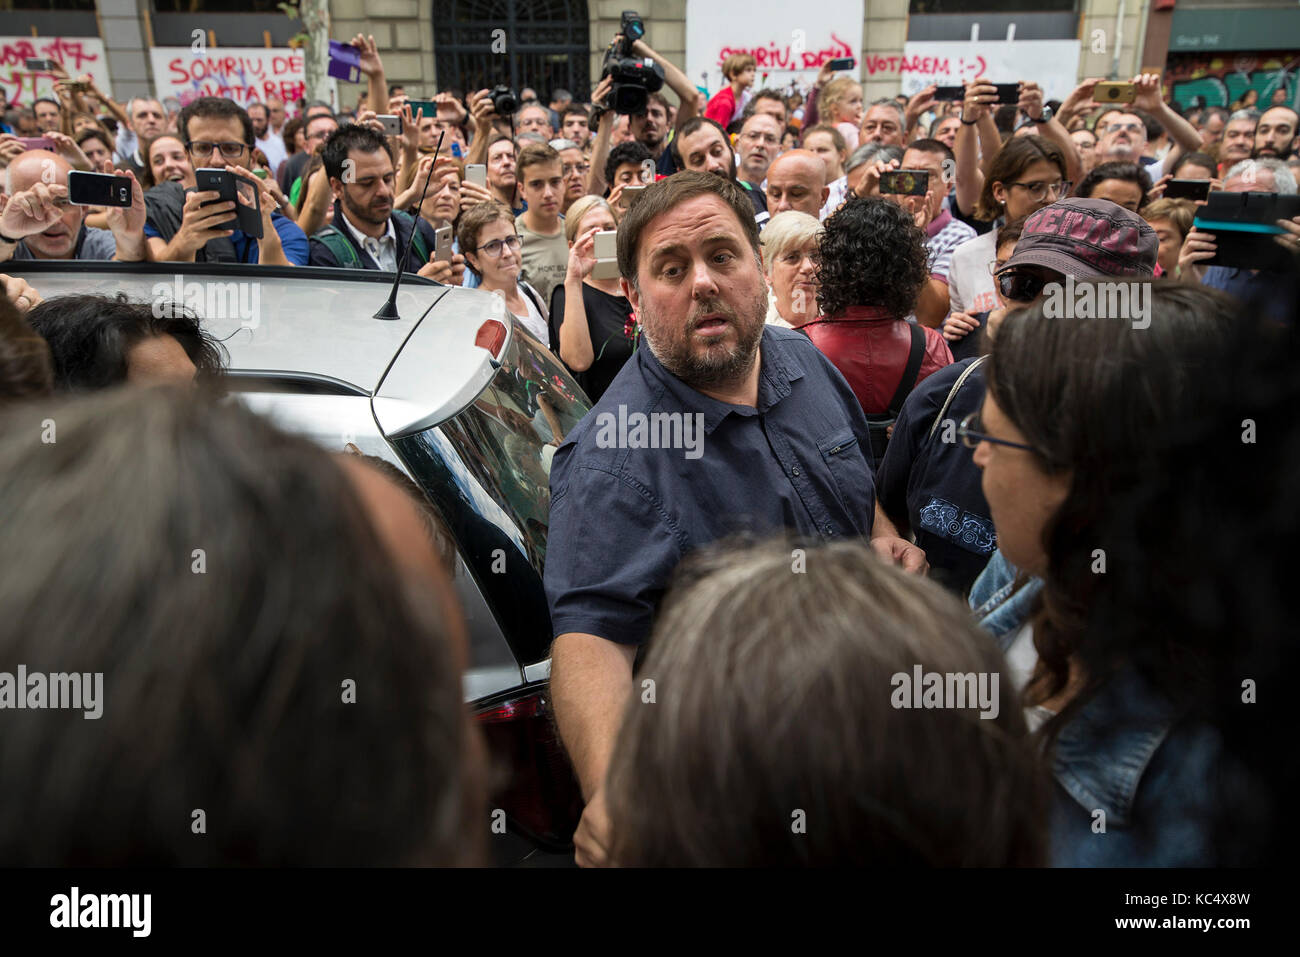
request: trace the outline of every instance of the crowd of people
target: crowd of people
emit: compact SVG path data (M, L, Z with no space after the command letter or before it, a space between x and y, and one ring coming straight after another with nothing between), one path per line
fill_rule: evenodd
M552 622L551 688L555 722L586 800L574 847L580 865L1206 865L1262 863L1276 851L1290 779L1267 744L1287 663L1282 559L1298 532L1295 498L1284 485L1300 454L1294 418L1299 214L1255 225L1283 259L1217 261L1237 236L1195 217L1219 193L1278 203L1297 193L1300 118L1290 106L1184 109L1164 99L1158 74L1134 76L1132 102L1101 105L1090 78L1057 103L1026 77L1012 105L982 76L955 103L935 100L936 88L866 103L861 83L823 67L807 97L755 87L755 59L740 53L722 64L726 85L709 98L642 39L629 48L658 65L674 98L648 91L637 113L611 109L612 78L580 98L522 90L511 114L486 90L440 90L432 117L387 76L373 37L354 37L366 88L350 113L320 102L112 101L85 76L4 117L0 259L203 263L402 272L499 296L522 334L554 353L593 404L553 457L545 582ZM0 813L0 858L13 863L473 863L483 858L484 754L458 695L466 632L441 556L438 516L417 487L359 455L331 455L211 396L227 358L193 312L103 296L42 298L35 275L0 275L1 500L0 655L126 675L134 705L107 718L101 736L28 713L0 738L0 768L31 785ZM705 454L609 444L597 423L617 411L700 417ZM235 205L198 186L199 169L248 176L260 189L261 236L228 227ZM913 674L993 677L993 700L953 706L894 687ZM201 804L197 793L220 794L223 839L179 844L156 819ZM100 208L67 201L70 170L128 176L132 203ZM382 705L322 721L338 674L382 690ZM190 573L191 542L206 542L207 578Z

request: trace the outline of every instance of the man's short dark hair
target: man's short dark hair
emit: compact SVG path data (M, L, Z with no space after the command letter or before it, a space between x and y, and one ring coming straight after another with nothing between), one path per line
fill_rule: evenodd
M197 369L197 381L218 379L226 362L224 348L201 328L199 318L179 303L136 303L120 293L115 297L85 294L56 297L38 304L26 315L31 326L45 338L50 347L56 391L83 392L107 388L127 382L129 351L141 342L159 336L172 336L181 346Z
M757 112L757 104L760 100L767 99L775 101L781 105L784 116L788 119L789 111L785 98L779 91L769 88L764 88L755 93L743 110L741 120L746 120Z
M640 166L648 160L653 162L653 157L649 150L640 142L634 140L621 143L610 150L604 169L605 182L612 187L614 183L614 177L619 167L628 164L635 164Z
M389 84L388 89L388 94L391 98L400 89L404 90L406 84L400 83L395 83L393 84Z
M650 221L684 202L705 195L715 195L731 208L757 261L761 264L758 231L754 216L754 207L746 191L735 180L697 171L684 170L650 185L631 206L620 223L617 238L618 263L621 275L636 286L639 281L637 272L641 232Z
M345 163L350 153L354 150L368 154L383 150L395 162L393 150L384 134L368 126L351 123L339 127L326 140L322 150L322 158L328 179L343 179Z
M580 115L590 124L589 110L579 104L571 102L560 111L561 121L561 127L565 118L572 115Z
M955 161L953 151L944 143L935 139L927 138L921 138L908 143L906 147L907 150L916 150L940 155L947 161Z
M62 107L58 100L48 97L39 97L33 101L33 111L36 104L44 103L49 103L62 111Z
M231 99L220 97L202 97L193 101L182 109L178 117L177 125L186 147L191 143L188 127L189 120L194 117L223 119L236 118L241 122L244 144L250 147L254 144L255 138L251 119L246 111Z
M731 139L725 128L719 123L709 118L697 114L682 125L670 142L670 150L675 164L679 170L686 170L686 165L679 151L679 143L687 137L693 134L706 125L710 125L716 129L729 150L731 146Z
M255 108L266 112L269 118L269 109L265 103L257 101L249 104L249 105L246 109L251 112Z
M1074 195L1079 198L1089 198L1098 184L1105 180L1120 180L1135 183L1140 187L1142 195L1139 206L1144 205L1152 185L1151 177L1139 163L1115 161L1099 165L1085 175L1076 188Z

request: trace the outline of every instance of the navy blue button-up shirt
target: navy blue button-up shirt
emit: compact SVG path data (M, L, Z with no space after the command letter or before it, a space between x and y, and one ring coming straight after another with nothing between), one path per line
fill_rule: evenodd
M813 540L870 535L875 502L867 421L848 384L827 358L802 334L768 325L763 330L757 408L722 403L691 388L666 370L643 343L598 402L556 452L550 478L552 496L544 577L554 635L585 632L626 644L642 644L648 636L656 610L676 566L692 550L735 534L766 536L789 532Z

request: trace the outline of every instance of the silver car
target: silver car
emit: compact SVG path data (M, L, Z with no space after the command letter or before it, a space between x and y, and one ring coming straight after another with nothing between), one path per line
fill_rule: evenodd
M501 778L491 807L505 810L509 833L493 837L498 863L551 860L537 851L567 853L582 808L580 792L554 730L548 707L550 620L541 577L546 554L550 468L555 449L590 407L586 396L551 352L515 324L498 296L407 276L397 296L397 320L372 318L388 297L393 275L366 271L173 263L145 264L26 262L6 264L47 299L68 294L119 294L163 308L176 301L193 309L230 354L228 392L284 428L311 438L330 451L341 452L349 444L392 463L416 482L440 512L457 546L454 579L471 635L471 661L463 680L465 696L486 734Z

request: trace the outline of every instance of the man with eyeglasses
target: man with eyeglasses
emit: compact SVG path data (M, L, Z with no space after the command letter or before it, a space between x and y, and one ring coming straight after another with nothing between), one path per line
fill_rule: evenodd
M780 152L780 143L784 130L776 119L767 112L756 112L746 119L736 140L737 154L737 177L740 184L749 192L756 209L756 219L761 229L769 217L765 193L768 170Z
M982 490L982 472L973 462L972 450L984 436L978 416L986 392L982 356L957 361L920 382L904 403L876 478L880 506L904 537L911 531L931 565L930 577L964 597L997 546L990 511ZM1142 218L1104 199L1068 199L1046 207L1028 216L1011 257L995 271L1000 307L990 314L984 336L991 340L1007 311L1031 305L1050 291L1049 283L1065 283L1067 272L1077 280L1106 280L1125 276L1148 280L1153 274L1158 252L1158 237Z
M395 272L400 259L403 271L429 276L436 267L428 260L437 243L434 229L425 219L394 209L396 177L393 148L383 134L365 125L347 124L330 136L322 152L323 166L335 202L333 221L311 236L309 265ZM412 242L412 229L418 233Z
M164 189L151 190L147 203L149 216L144 228L152 258L159 261L260 263L270 265L307 265L309 250L306 234L290 219L275 210L276 202L268 186L249 173L254 139L252 122L247 112L230 99L203 96L186 106L178 117L178 126L193 168L221 168L260 184L263 236L259 241L237 229L222 228L234 217L234 202L222 202L217 191L187 191L179 184L159 184Z
M1093 128L1097 138L1097 163L1123 161L1143 164L1154 182L1163 176L1166 169L1171 169L1184 153L1197 151L1202 145L1201 136L1194 126L1170 107L1162 96L1160 74L1140 74L1132 79L1136 95L1131 106L1103 112ZM1162 127L1174 145L1161 161L1144 155L1147 144L1147 119ZM1069 97L1067 102L1089 102L1100 79L1091 78L1082 82Z
M573 203L586 194L586 183L591 168L583 153L580 144L575 141L564 139L551 140L550 146L558 152L562 164L561 171L564 187L560 211L561 215L566 214Z

